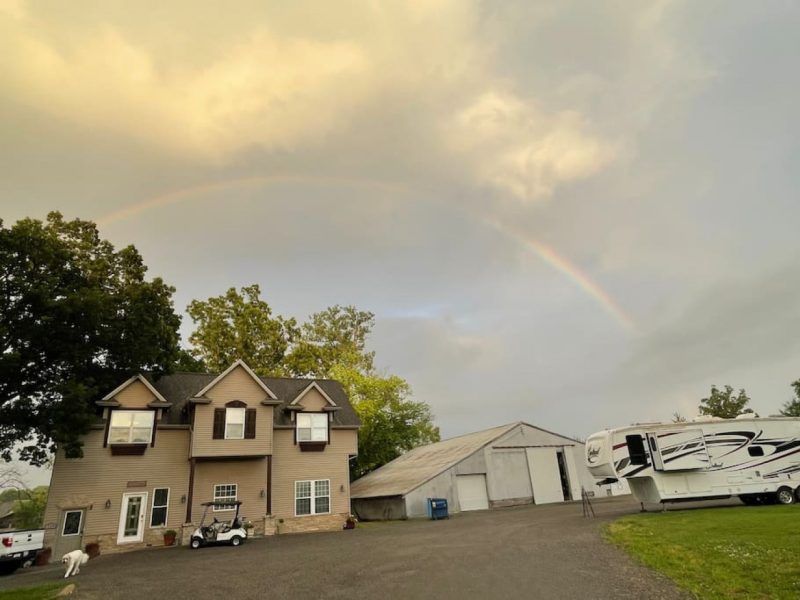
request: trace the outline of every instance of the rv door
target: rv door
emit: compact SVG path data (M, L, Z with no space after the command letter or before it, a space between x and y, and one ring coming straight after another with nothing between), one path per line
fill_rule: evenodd
M655 470L662 471L664 470L664 464L658 444L658 436L654 433L647 433L646 435L650 452L652 465Z
M702 469L709 467L710 461L702 430L698 428L673 431L664 431L656 433L659 448L664 470L671 471Z

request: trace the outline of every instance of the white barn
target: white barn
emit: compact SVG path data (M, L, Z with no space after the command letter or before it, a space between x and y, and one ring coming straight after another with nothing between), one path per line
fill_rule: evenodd
M427 498L447 498L450 513L532 503L539 504L580 500L582 487L598 496L630 492L619 485L598 487L584 464L584 443L522 422L516 422L416 448L351 484L351 500L355 514L366 520L411 518L427 516Z

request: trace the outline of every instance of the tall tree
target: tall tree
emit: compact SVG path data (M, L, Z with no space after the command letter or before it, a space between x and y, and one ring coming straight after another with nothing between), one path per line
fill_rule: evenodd
M110 242L101 239L94 223L80 220L65 221L59 212L49 213L46 222L24 218L9 229L0 224L0 362L0 457L10 461L14 447L20 448L20 459L41 466L58 444L70 458L82 456L80 437L95 420L94 400L132 374L141 371L152 371L156 376L168 369L177 356L179 319L172 306L173 289L158 278L146 281L143 260L133 245L116 251Z
M720 390L714 385L712 385L709 397L701 399L699 407L699 414L704 415L725 418L734 418L743 413L753 413L752 409L748 407L750 400L744 389L740 389L738 394L734 395L734 390L731 386L726 385L724 390Z
M205 301L193 300L186 309L196 326L189 339L193 346L192 354L203 362L209 370L218 372L223 370L239 359L244 360L258 375L271 376L287 374L287 369L284 360L289 346L297 335L296 320L273 315L270 305L260 298L260 287L256 284L241 288L241 293L232 287L223 295L209 298Z
M799 379L791 384L794 389L795 397L791 400L785 403L779 413L784 416L795 417L800 417L800 379Z
M410 400L411 389L407 382L396 376L382 377L373 373L367 374L347 366L333 366L330 373L331 377L342 383L362 423L358 438L358 456L351 463L351 475L353 479L360 477L400 456L403 452L420 445L436 442L440 439L439 429L433 425L431 411L427 404Z
M366 373L373 371L374 352L366 351L366 340L374 325L374 313L358 310L353 306L343 306L336 305L313 315L300 327L300 335L286 360L287 367L296 376L310 376L327 377L335 366L347 366Z

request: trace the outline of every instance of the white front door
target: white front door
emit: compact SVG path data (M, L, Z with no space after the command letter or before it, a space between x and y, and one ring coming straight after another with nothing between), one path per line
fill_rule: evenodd
M125 493L123 497L121 508L118 535L118 543L137 542L141 542L143 538L147 500L147 493Z

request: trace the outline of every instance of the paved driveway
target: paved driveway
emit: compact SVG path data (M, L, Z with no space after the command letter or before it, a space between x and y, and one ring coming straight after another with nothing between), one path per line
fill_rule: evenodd
M90 562L75 580L81 599L218 598L232 599L333 598L421 598L452 599L485 598L637 598L660 599L687 598L668 581L635 563L600 539L599 526L608 519L638 510L638 505L629 497L595 501L596 519L583 519L580 503L520 507L462 514L445 521L414 521L364 524L354 531L283 536L249 541L240 548L222 547L191 550L184 548L155 549L120 555L102 556ZM64 572L55 566L21 571L12 576L0 578L0 589L57 580Z

